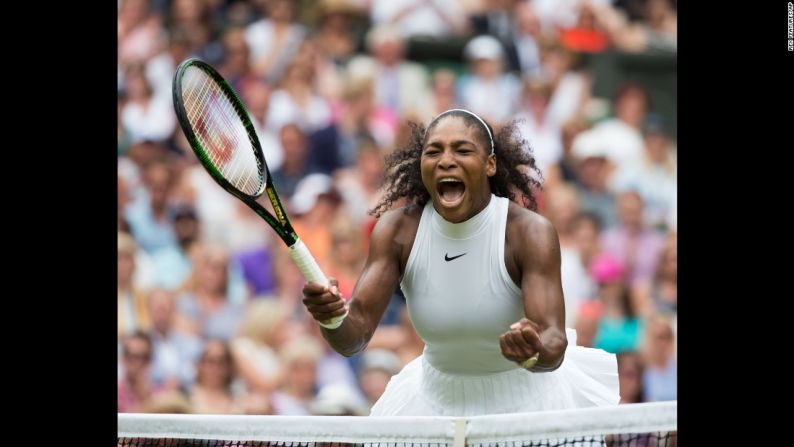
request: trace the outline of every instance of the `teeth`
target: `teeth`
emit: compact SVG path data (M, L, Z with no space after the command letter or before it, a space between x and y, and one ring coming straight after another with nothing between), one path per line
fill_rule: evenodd
M456 179L450 178L443 178L439 180L439 183L450 182L459 182L461 181Z

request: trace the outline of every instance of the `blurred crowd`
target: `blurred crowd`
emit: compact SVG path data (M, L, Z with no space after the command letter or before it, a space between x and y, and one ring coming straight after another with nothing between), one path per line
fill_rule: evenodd
M631 54L672 54L676 52L676 4L674 0L118 0L118 412L310 415L315 414L366 415L393 373L422 352L423 344L411 325L400 290L395 290L386 313L366 352L347 359L331 350L301 302L304 280L281 241L260 217L215 184L197 161L177 123L172 104L171 80L179 62L197 56L217 68L248 106L279 193L296 230L328 275L337 278L342 296L349 298L367 255L368 239L376 219L367 213L380 198L385 156L406 142L410 121L427 124L434 115L453 107L468 108L499 128L516 119L544 174L538 211L554 223L560 238L567 326L577 330L577 343L618 354L622 403L676 399L677 246L676 241L677 162L674 124L654 110L647 85L625 81L610 98L593 95L593 74L581 60L609 51Z

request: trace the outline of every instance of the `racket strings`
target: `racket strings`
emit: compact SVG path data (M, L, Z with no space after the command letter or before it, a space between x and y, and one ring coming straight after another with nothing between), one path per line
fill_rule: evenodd
M233 132L231 136L234 138L234 148L238 148L240 143L238 136L240 129L240 122L230 117L234 116L237 119L237 112L230 101L225 97L223 93L217 85L213 83L212 85L213 105L219 105L223 110L211 116L222 119L226 128L238 132ZM244 171L245 177L239 176L241 168L240 164L242 159L241 157L233 157L228 172L233 173L233 178L239 177L240 185L234 184L238 189L245 190L240 186L247 186L251 180L251 170ZM242 133L247 134L244 129ZM217 98L224 98L220 100Z
M208 131L208 135L221 150L214 151L218 158L212 157L213 165L222 167L221 172L234 186L242 191L249 192L252 185L250 168L247 173L241 165L242 157L233 157L235 149L239 147L240 142L237 135L242 125L235 126L230 117L229 113L235 113L229 101L225 97L218 86L211 79L205 79L205 84L209 86L200 97L204 119L210 118L211 122ZM221 159L226 156L226 160Z
M228 123L224 126L218 122L219 114L211 110L213 105L210 101L214 83L196 69L191 69L186 74L186 79L190 73L200 73L199 75L191 76L188 80L186 92L198 92L194 95L190 95L190 100L192 100L195 107L191 107L188 116L204 146L210 149L207 154L213 166L220 168L225 177L230 171L220 156L225 153L218 149L219 135L221 127L228 127Z
M243 112L229 99L219 85L201 69L192 67L185 71L183 86L183 99L188 118L201 145L205 150L205 155L222 176L240 191L250 195L258 195L264 182L263 170L252 149L254 141L247 131L239 115Z

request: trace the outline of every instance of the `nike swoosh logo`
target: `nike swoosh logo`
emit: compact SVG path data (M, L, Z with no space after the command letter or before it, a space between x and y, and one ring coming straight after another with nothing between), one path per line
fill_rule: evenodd
M443 259L448 262L458 258L465 255L467 253L463 253L463 254L452 257L449 257L448 254L445 254L445 258Z

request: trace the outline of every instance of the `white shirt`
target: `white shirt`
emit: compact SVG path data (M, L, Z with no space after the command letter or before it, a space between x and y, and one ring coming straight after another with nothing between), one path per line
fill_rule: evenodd
M175 114L171 106L170 100L161 96L153 96L146 108L134 102L127 103L122 110L122 123L125 128L129 130L133 140L140 138L150 139L154 141L163 141L170 137L176 127L176 121Z
M245 31L245 39L250 49L250 60L253 62L267 57L276 43L275 27L271 21L267 19L262 19L249 25ZM278 49L276 59L273 60L268 73L266 73L270 81L276 81L281 75L283 70L297 50L306 35L306 31L304 27L298 24L292 24L282 42L280 42L281 48Z
M542 173L546 173L549 167L557 163L561 160L563 153L562 142L560 136L561 132L559 126L548 118L548 109L546 114L547 118L540 125L531 114L523 113L516 116L521 120L519 124L518 129L521 135L528 143L536 160L536 162Z
M453 30L440 14L430 5L421 3L433 2L451 18L456 21L465 21L461 2L457 0L372 0L371 19L374 24L390 23L400 12L409 7L418 4L411 12L403 16L395 25L402 35L407 38L416 35L427 35L437 37L443 37L451 35Z
M511 118L517 106L517 100L520 96L521 90L520 82L513 75L505 74L490 80L466 74L461 80L460 87L462 103L464 107L476 113L493 124L505 122Z
M266 121L268 129L275 134L279 133L281 128L286 124L295 123L305 132L309 133L325 127L330 124L331 116L330 106L326 100L313 94L305 105L300 105L284 90L279 89L273 92L270 99Z
M456 374L475 375L499 372L515 369L517 365L503 357L499 344L499 336L510 328L511 324L525 317L521 291L509 276L504 260L506 222L509 200L493 195L485 209L465 222L454 224L443 219L435 210L431 201L425 206L401 284L406 300L411 319L425 344L424 356L431 365L440 371Z

